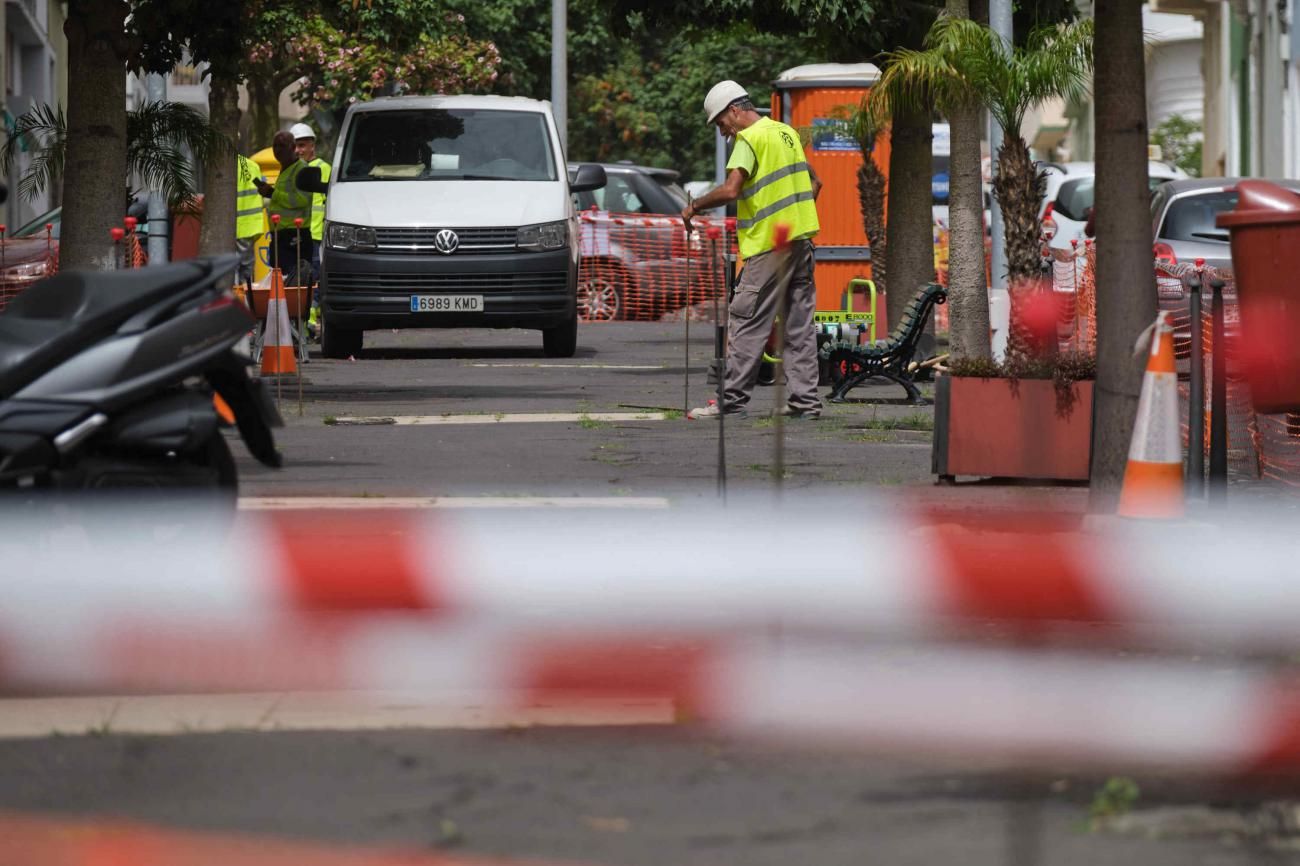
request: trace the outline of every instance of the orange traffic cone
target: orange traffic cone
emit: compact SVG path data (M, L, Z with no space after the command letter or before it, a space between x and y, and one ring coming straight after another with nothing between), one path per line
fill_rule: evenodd
M293 343L293 333L287 306L287 300L281 271L277 268L272 270L260 370L262 375L281 375L297 373L297 366Z
M1184 514L1183 474L1181 436L1178 412L1178 397L1172 327L1168 320L1169 312L1161 311L1156 320L1134 428L1118 511L1119 516L1139 518L1177 518Z

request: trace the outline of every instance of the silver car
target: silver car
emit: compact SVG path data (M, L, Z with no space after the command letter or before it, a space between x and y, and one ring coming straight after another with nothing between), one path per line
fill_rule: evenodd
M1180 280L1171 274L1182 272L1198 259L1204 259L1205 265L1231 274L1232 264L1229 230L1216 226L1218 214L1235 209L1237 202L1236 184L1244 178L1230 177L1211 178L1172 180L1161 185L1154 193L1151 208L1159 308L1170 311L1174 320L1176 353L1181 356L1187 354L1190 336L1190 319L1188 298ZM1229 279L1223 295L1227 303L1226 317L1229 328L1236 328L1236 285ZM1300 180L1274 180L1277 185L1300 192ZM1207 288L1205 309L1209 309Z

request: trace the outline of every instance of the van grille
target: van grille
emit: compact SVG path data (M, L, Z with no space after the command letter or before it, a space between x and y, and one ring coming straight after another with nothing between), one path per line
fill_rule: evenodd
M562 270L551 272L515 273L481 273L467 274L445 273L375 273L335 272L327 273L329 291L356 291L410 293L424 292L437 293L469 292L486 294L537 291L565 292L568 287L568 273Z
M394 253L426 254L437 251L434 241L435 235L445 227L421 227L417 228L375 228L378 251ZM457 252L493 253L512 252L516 249L517 227L453 228L459 239L460 245Z

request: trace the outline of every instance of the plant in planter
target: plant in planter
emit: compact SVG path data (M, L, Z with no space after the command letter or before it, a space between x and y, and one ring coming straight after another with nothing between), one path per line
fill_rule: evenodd
M968 476L1075 481L1087 481L1090 463L1093 383L1097 370L1094 356L1070 352L1055 356L1016 354L999 363L983 359L956 360L936 382L936 408L932 468L941 481Z

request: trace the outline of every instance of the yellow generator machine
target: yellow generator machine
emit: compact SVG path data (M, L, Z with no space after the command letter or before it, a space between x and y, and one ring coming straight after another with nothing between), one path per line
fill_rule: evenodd
M278 177L280 170L280 166L273 153L272 149L268 147L253 154L249 158L258 165L262 175L268 183L274 184ZM253 281L256 286L269 272L267 263L269 255L269 238L264 230L262 237L255 246L254 257ZM264 228L269 231L269 222Z

